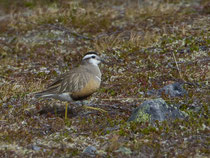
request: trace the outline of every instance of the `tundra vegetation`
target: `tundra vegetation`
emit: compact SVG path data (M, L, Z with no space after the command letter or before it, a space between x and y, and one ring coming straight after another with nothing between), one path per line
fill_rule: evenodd
M210 39L210 2L205 0L66 0L0 0L0 157L84 157L88 156L103 157L209 157L209 89L210 73L209 69ZM64 113L65 103L54 100L37 100L33 99L33 93L42 90L54 79L62 73L79 64L84 53L94 50L98 52L110 65L100 65L103 75L101 89L88 100L90 105L104 109L108 113L102 113L98 111L86 110L78 108L79 104L72 104L67 120L64 119ZM183 119L165 120L161 122L156 121L152 124L147 121L143 121L127 122L133 110L146 100L156 98L156 96L150 96L146 93L151 90L157 90L173 82L183 82L187 95L172 98L162 93L161 98L165 100L167 104L179 105L179 109L183 111L188 116Z

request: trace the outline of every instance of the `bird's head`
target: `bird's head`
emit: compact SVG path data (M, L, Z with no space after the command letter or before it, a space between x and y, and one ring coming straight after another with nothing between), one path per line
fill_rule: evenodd
M104 61L98 56L99 55L95 52L89 52L85 54L82 60L83 63L94 64L92 65L98 66L98 64L99 64Z

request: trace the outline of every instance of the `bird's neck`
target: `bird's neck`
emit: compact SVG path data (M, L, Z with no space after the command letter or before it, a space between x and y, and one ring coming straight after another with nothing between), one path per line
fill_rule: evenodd
M101 73L98 65L88 64L87 65L83 65L88 71L97 76L100 78L101 78Z

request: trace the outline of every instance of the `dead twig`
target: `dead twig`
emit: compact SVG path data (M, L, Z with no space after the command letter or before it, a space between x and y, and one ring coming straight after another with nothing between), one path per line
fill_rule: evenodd
M116 101L127 102L131 102L135 100L145 100L149 98L111 98L109 99L100 99L103 101Z
M51 24L44 24L46 25L41 25L45 27L46 26L50 27L50 28L58 30L63 31L67 34L69 34L83 39L88 40L93 40L93 38L92 38L78 34L78 33L71 31L67 28L63 26L59 25L59 26Z
M181 79L184 80L183 77L183 76L178 65L174 52L172 52L173 57L176 64L177 69L179 73Z
M199 60L193 61L186 61L174 62L170 62L166 65L169 67L173 69L177 69L178 71L177 67L173 66L173 64L180 64L191 65L197 62L201 63L210 61L210 58L204 58Z

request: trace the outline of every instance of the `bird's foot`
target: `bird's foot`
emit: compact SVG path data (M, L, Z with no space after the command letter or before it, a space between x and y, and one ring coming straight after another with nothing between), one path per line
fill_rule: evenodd
M65 121L67 119L68 109L68 103L66 103L65 108Z
M83 108L87 109L96 110L102 112L108 112L100 108L91 107L89 106L83 105Z

